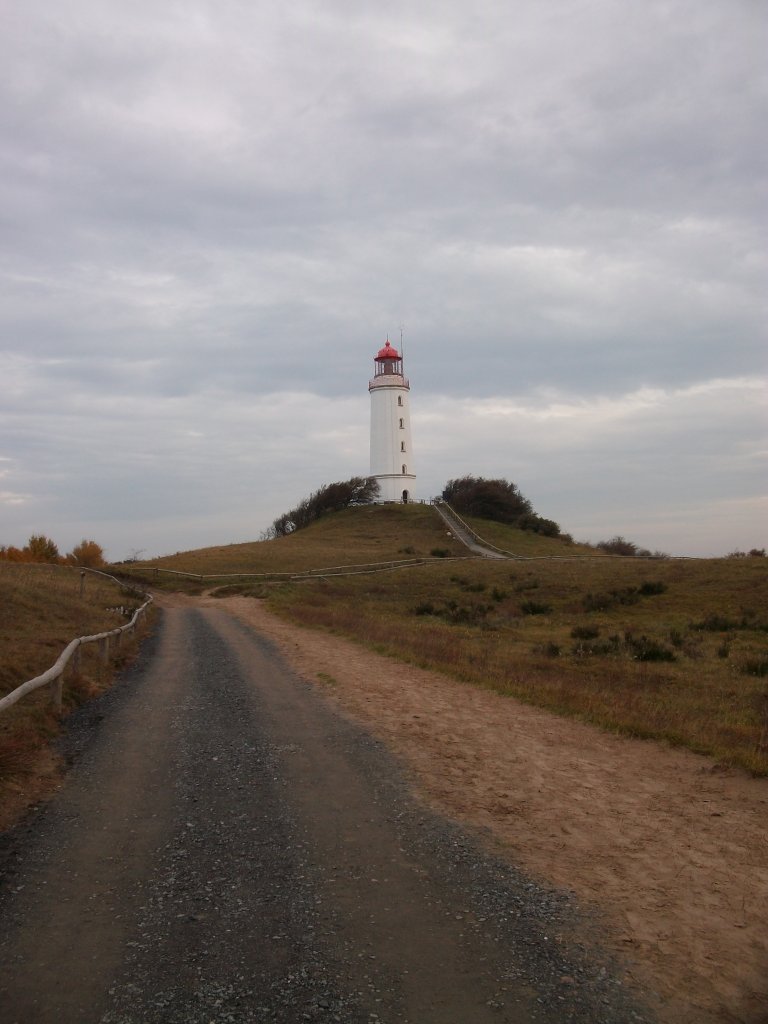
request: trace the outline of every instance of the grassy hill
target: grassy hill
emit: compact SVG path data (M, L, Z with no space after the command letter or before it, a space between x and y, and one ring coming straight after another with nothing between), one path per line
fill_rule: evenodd
M387 654L625 734L667 740L768 775L768 562L763 558L698 560L613 558L579 545L476 519L469 524L487 541L525 557L507 560L430 558L430 551L463 557L468 552L451 538L432 509L426 506L377 506L351 509L325 517L308 528L283 539L184 553L128 568L151 580L154 566L203 574L281 572L423 556L428 562L375 575L336 576L279 585L229 581L218 593L242 592L267 597L272 609L302 625L331 630ZM191 584L201 589L212 582Z
M178 553L119 567L121 572L148 578L147 573L159 569L206 575L294 572L315 568L433 557L467 557L467 549L450 536L443 523L430 506L412 504L364 506L351 508L325 516L311 525L288 536L266 541L226 545ZM593 550L581 545L569 544L557 538L546 538L508 526L475 519L466 521L492 543L531 556L595 554Z
M316 568L410 559L414 557L431 557L430 552L440 549L445 555L462 556L467 554L466 549L447 535L443 524L428 505L382 505L351 508L327 515L306 528L273 540L229 545L179 553L119 568L132 574L146 575L147 570L161 569L208 575L293 572Z

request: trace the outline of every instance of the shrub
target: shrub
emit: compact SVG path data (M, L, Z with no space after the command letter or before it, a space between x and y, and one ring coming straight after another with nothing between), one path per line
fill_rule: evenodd
M585 640L596 639L599 635L599 628L594 626L575 626L571 631L571 637L575 639Z
M762 678L768 676L768 656L757 656L759 657L749 658L743 662L740 667L741 674Z
M520 606L520 610L523 615L538 615L547 614L552 611L552 606L545 602L538 602L531 600L523 602Z
M645 662L671 662L677 660L674 652L657 641L644 635L636 638L629 630L624 637L626 646L635 660Z
M516 485L503 479L486 479L482 477L467 476L447 481L441 497L460 513L505 523L514 523L522 517L533 512L530 501L523 496Z
M639 600L639 591L635 588L630 587L611 591L607 593L589 593L583 598L582 603L585 611L604 611L618 604L623 605L629 605L636 604Z
M430 602L426 601L418 604L412 610L413 614L419 616L436 614L436 610L434 605Z
M610 554L626 556L636 556L638 553L638 546L620 535L617 535L609 540L597 542L596 547Z
M691 624L691 628L699 631L720 632L724 632L738 629L741 624L737 621L716 613L711 613L700 622Z
M665 593L668 589L668 585L661 581L644 581L638 589L639 594L643 596L651 596Z
M441 558L450 557L450 550L443 548L432 548L430 551L430 555L434 557Z
M542 654L548 657L553 658L560 656L561 652L561 647L552 641L533 646L533 653Z
M442 498L461 514L468 515L512 525L547 536L559 536L560 526L554 521L541 517L534 511L530 501L524 497L516 485L504 479L486 479L482 477L465 476L457 479L449 480L442 491Z
M270 532L276 537L282 537L307 526L328 513L346 508L352 505L370 504L378 497L380 490L379 484L374 477L353 477L346 481L337 482L323 486L302 501L293 509L275 519Z
M455 625L478 625L483 623L491 607L483 604L458 605L454 602L449 602L443 611L439 613L448 623Z
M577 657L586 656L604 656L618 653L621 647L621 642L619 636L615 635L602 641L594 642L590 642L587 640L581 640L572 646L572 654Z

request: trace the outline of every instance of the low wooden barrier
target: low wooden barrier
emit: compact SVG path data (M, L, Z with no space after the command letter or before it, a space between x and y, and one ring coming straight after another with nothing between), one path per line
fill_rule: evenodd
M123 626L94 635L76 638L69 643L52 667L40 675L22 684L0 700L0 713L16 703L27 694L45 685L51 685L51 698L57 710L61 710L62 702L64 673L72 660L74 669L79 671L82 645L99 642L101 656L104 663L108 663L110 650L110 642L114 640L115 646L119 646L123 634L132 632L140 619L153 600L151 596L143 594L147 599L143 605L137 609L130 621ZM97 573L106 577L105 573Z

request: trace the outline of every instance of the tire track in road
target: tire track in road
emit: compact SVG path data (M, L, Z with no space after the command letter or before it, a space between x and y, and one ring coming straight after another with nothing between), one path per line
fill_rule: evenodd
M557 935L578 926L578 916L564 895L542 889L483 854L471 839L413 801L396 763L370 735L331 711L310 686L291 673L273 647L222 609L168 608L151 648L111 693L81 714L80 723L105 716L93 733L81 723L81 752L63 790L34 820L8 837L4 857L6 882L0 906L0 999L5 1023L187 1024L313 1020L425 1024L651 1021L651 1016L632 1006L607 965L597 963L585 944L557 942Z

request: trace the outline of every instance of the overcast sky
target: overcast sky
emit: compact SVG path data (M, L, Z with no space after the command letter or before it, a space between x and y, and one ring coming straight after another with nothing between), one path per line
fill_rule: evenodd
M67 551L84 537L98 540L112 559L256 539L272 520L321 484L368 472L369 380L378 347L403 335L411 398L416 495L430 498L451 478L471 474L512 479L542 514L581 540L623 535L648 548L702 556L768 544L766 482L766 314L765 183L768 14L763 0L426 0L381 4L363 0L131 0L27 0L5 7L0 45L0 543L21 545L41 531Z

